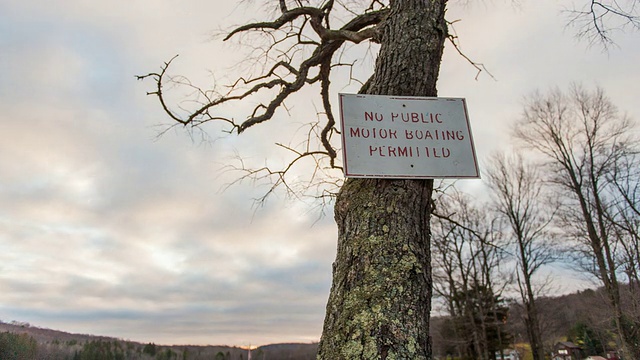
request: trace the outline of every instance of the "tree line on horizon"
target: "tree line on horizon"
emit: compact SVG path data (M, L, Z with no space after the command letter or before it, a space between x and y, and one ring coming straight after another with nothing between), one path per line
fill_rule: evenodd
M148 360L157 359L194 360L247 360L247 353L245 349L221 346L186 346L180 345L168 346L151 343L144 344L122 340L88 335L77 335L46 329L47 334L43 337L41 329L27 324L0 331L0 360L72 360L77 359L106 360ZM540 298L540 318L543 325L543 339L546 344L552 344L561 340L571 341L581 346L586 354L593 354L601 352L615 342L615 333L611 332L610 315L607 311L602 311L602 302L605 296L602 288L584 290L556 297L544 296ZM445 315L433 317L430 331L433 335L433 354L435 359L461 360L465 357L455 355L459 347L468 341L460 334L461 319ZM527 342L525 325L523 319L523 305L512 299L507 299L501 303L508 316L506 323L500 323L500 331L510 339L511 343L505 345L520 352L522 360L532 359L530 347ZM279 344L262 346L252 352L252 359L257 360L279 359L300 360L314 360L317 352L317 342L308 344ZM626 303L632 299L622 298Z
M15 326L6 331L0 333L0 360L7 360L248 360L248 349L233 346L159 345L152 343L143 344L119 339L88 335L77 335L46 329L47 335L42 337L42 329L28 326ZM276 359L309 360L315 359L317 351L317 344L276 344L262 346L252 350L252 359L257 360Z

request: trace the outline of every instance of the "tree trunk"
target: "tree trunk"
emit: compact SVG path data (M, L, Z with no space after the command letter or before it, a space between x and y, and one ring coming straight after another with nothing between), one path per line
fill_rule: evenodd
M540 328L539 326L538 313L536 305L535 300L531 293L525 303L525 307L527 315L525 323L529 337L530 344L533 357L533 360L545 360L545 355L543 341L542 341Z
M588 200L582 191L582 188L575 179L572 183L576 195L579 201L586 227L590 245L594 253L597 267L607 295L608 300L613 312L614 320L620 341L620 346L625 357L631 356L634 357L640 355L640 348L630 336L623 312L622 312L618 282L616 275L616 265L611 255L611 251L609 245L609 241L602 218L602 210L599 193L597 192L597 188L593 189L593 195L597 204L594 215L588 205ZM600 232L596 227L597 222ZM572 175L572 181L576 176Z
M517 239L521 264L521 270L525 287L523 291L521 288L521 298L525 306L526 316L525 325L527 329L528 337L530 342L533 360L545 360L544 346L541 335L535 296L531 280L533 274L529 266L532 260L525 248L525 237L519 225L516 231Z
M318 359L430 359L429 315L431 306L431 281L429 216L433 180L348 179L339 193L335 208L335 217L339 232L337 258L334 264L333 283L328 303L323 332L319 347ZM391 0L391 11L379 29L380 51L373 76L360 92L370 94L411 96L437 96L436 85L446 32L446 23L444 19L446 0Z

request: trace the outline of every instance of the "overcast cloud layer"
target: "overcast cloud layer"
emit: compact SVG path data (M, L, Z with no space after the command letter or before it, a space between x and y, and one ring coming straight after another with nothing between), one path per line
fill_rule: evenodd
M190 1L144 0L101 2L78 0L48 2L1 0L0 5L0 321L18 320L65 331L109 335L143 342L240 345L319 340L329 289L337 236L331 213L322 219L311 205L275 197L256 212L251 201L265 190L245 184L220 191L230 179L220 169L237 151L260 163L272 149L277 128L266 128L237 137L223 137L211 127L212 142L203 144L180 131L171 131L157 140L158 125L167 123L155 99L145 95L151 84L136 81L134 75L158 70L161 64L179 52L179 69L206 82L211 79L207 71L228 75L225 68L238 60L233 47L211 39L212 31L262 16L237 8L234 1ZM523 1L519 8L502 2L464 7L452 3L448 20L463 19L455 25L465 53L488 67L496 80L483 74L475 81L475 70L448 45L439 82L440 96L467 97L477 151L481 159L497 149L509 149L508 126L519 115L523 97L535 89L566 88L572 82L601 86L619 108L636 120L640 119L640 38L639 34L617 34L618 47L606 52L575 39L556 1ZM479 179L461 183L472 191L481 187Z

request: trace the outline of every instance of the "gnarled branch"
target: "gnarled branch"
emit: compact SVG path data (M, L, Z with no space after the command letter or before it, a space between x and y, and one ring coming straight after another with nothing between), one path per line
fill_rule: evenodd
M581 9L573 9L567 10L569 17L569 25L577 26L577 37L587 39L590 44L601 43L605 49L614 44L614 41L611 34L614 30L623 30L630 27L634 30L640 30L640 1L636 0L591 0Z
M227 40L241 33L263 34L268 36L270 45L265 49L262 55L268 66L256 76L240 77L234 82L227 86L224 94L213 91L198 91L197 107L181 116L169 106L163 90L164 83L173 80L165 75L173 60L166 62L159 73L151 73L137 78L142 80L151 77L156 81L156 90L147 94L157 96L164 110L172 120L186 127L199 127L210 121L222 121L232 126L230 132L242 133L253 126L269 121L291 96L310 84L320 83L320 96L323 109L321 113L326 120L317 134L319 149L308 149L296 155L290 166L303 159L323 157L329 161L329 168L336 169L341 168L336 164L337 152L332 143L332 135L338 132L332 111L330 97L330 79L334 55L345 43L359 43L365 40L375 40L378 24L384 20L389 11L385 7L355 15L338 29L331 29L329 25L330 14L334 7L334 1L330 0L320 7L302 6L289 8L285 1L279 1L280 15L276 20L248 24L235 28L223 40ZM229 116L217 114L215 110L224 104L239 102L251 98L266 96L270 96L266 100L253 107L244 119L237 120ZM259 174L284 178L288 170L257 169L244 175L255 177ZM275 186L281 185L281 181L275 181Z

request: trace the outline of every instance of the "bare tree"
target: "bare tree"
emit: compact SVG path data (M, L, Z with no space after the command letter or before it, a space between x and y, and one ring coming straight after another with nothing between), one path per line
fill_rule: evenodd
M543 183L538 170L534 165L525 161L521 155L511 156L497 154L492 157L486 172L493 198L493 205L495 209L506 221L510 230L506 236L515 250L517 261L517 282L520 294L525 310L525 322L534 360L543 360L545 355L535 295L539 292L534 289L533 280L535 274L541 267L555 260L556 254L549 225L555 212L543 195Z
M501 294L508 281L500 271L505 255L503 248L504 242L495 213L480 210L487 206L474 204L470 197L454 189L439 198L434 214L435 218L432 229L433 235L434 290L445 303L455 335L447 339L450 348L456 348L456 355L460 357L486 360L494 358L494 353L503 349L508 343L509 339L503 331L503 323L506 317L506 307L500 301Z
M613 233L613 226L607 219L610 207L614 202L608 189L607 174L611 173L620 159L626 155L633 144L631 136L633 128L628 118L619 115L616 108L600 89L590 92L575 85L567 95L557 90L545 96L536 93L528 102L521 120L517 122L514 132L515 137L543 156L546 162L548 182L552 183L563 202L559 215L563 222L564 235L577 241L581 250L581 258L592 259L594 273L602 282L612 309L620 342L627 357L640 358L640 346L629 330L621 305L619 283L619 263L616 258L616 238Z
M262 73L249 78L241 77L224 92L196 90L199 106L183 115L169 107L163 87L170 61L158 72L141 77L155 79L157 87L151 94L158 96L163 108L177 124L187 127L198 127L214 121L226 124L226 131L241 133L272 119L292 96L306 86L318 86L325 120L318 128L319 148L310 147L296 153L293 163L310 158L320 162L320 169L338 168L332 136L337 133L330 97L330 76L338 54L347 44L369 40L380 44L373 74L359 92L370 94L416 96L437 96L436 85L445 41L448 35L444 16L446 0L424 1L420 0L359 2L355 1L297 1L280 0L273 2L279 12L275 19L243 25L230 32L226 39L247 34L264 35L269 41L262 54L267 63ZM429 359L431 353L428 329L431 300L430 234L429 221L432 180L348 179L340 189L335 204L335 216L338 227L338 251L322 337L319 348L319 359L363 359L386 358ZM242 121L215 112L227 104L246 101L253 98L259 102ZM283 184L288 167L282 171L264 170L268 176L275 176L275 183Z
M631 286L636 287L640 286L640 245L639 241L640 237L640 160L638 152L626 154L619 159L613 169L612 173L608 174L608 180L612 185L614 193L618 195L618 200L615 204L610 215L611 220L619 230L616 234L622 238L620 242L624 251L623 267Z
M617 240L620 267L628 282L628 286L622 289L622 299L628 299L626 312L628 317L627 325L630 338L640 341L640 170L640 159L636 151L619 158L612 172L608 176L613 192L617 197L614 204L610 209L608 218L614 225L614 234Z
M363 1L341 0L274 0L266 3L271 5L271 19L242 25L229 32L225 39L242 38L243 43L256 42L254 57L260 59L258 68L225 87L204 90L183 78L170 76L168 70L173 60L166 62L159 72L148 73L139 79L153 79L156 88L148 94L157 96L163 109L175 125L194 130L213 122L222 124L223 131L241 133L278 117L304 88L314 87L318 90L321 107L318 123L310 126L308 136L300 147L278 144L292 155L291 161L280 170L267 166L256 169L240 167L245 173L243 178L272 180L269 193L281 185L295 192L287 180L296 165L308 160L315 166L307 186L324 192L328 190L315 181L340 169L334 135L338 134L330 97L331 75L336 67L354 65L339 62L340 54L353 44L364 42L380 44L373 73L360 89L360 93L403 96L437 96L436 84L445 41L448 37L457 49L455 37L449 36L445 16L446 0L379 0ZM338 227L338 251L334 268L333 281L318 358L335 359L409 358L426 360L431 354L428 327L431 302L430 230L429 225L433 180L350 179L342 184L341 179L330 183L340 188L335 205L335 216ZM164 86L170 82L192 90L194 97L179 107L172 106ZM255 103L240 117L230 115L228 109L234 105Z

